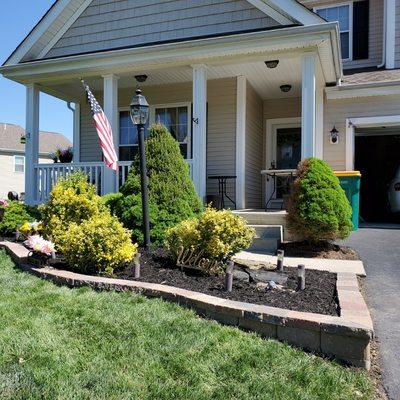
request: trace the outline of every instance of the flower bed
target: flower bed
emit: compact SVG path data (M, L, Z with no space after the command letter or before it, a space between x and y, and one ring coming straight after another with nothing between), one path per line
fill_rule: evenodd
M297 268L285 268L284 275L288 276L287 284L272 290L266 289L263 277L255 277L256 270L252 271L238 265L235 268L232 293L225 291L225 275L204 275L190 271L180 271L162 249L153 252L140 249L141 259L141 275L140 279L135 279L133 266L120 270L115 270L115 276L119 278L167 285L195 291L226 299L263 305L285 308L291 310L318 313L328 315L339 315L336 292L336 274L322 271L307 271L306 280L306 290L296 292L297 280ZM262 274L271 270L258 270Z

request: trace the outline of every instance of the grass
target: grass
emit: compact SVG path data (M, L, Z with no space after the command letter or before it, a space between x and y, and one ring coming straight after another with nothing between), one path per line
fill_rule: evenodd
M69 399L180 399L184 400L205 399L370 399L372 395L372 386L366 373L346 368L271 340L264 340L255 335L199 318L192 312L176 305L127 293L95 292L88 289L71 289L59 287L17 270L4 252L0 252L0 399Z

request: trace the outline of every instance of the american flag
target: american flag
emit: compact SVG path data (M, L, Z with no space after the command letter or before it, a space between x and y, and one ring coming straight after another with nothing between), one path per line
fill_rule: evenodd
M118 172L118 160L114 145L113 139L113 135L111 126L103 110L100 106L90 89L88 85L83 81L82 82L87 95L87 99L90 105L93 116L94 122L100 141L100 145L102 149L103 154L105 163L108 167Z

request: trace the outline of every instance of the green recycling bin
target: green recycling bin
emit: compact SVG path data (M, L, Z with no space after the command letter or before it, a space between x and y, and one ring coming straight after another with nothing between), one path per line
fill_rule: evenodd
M339 178L340 184L343 189L344 190L352 208L352 216L353 230L355 231L359 229L359 217L360 195L361 173L358 171L335 171L335 175Z

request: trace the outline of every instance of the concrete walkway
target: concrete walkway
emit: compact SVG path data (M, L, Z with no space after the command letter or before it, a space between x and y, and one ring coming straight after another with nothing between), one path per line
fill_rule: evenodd
M383 382L391 400L400 400L400 229L388 229L362 228L357 232L353 232L346 244L358 251L363 262L367 274L366 283L366 300L371 312L374 323L375 333L379 341L383 372Z

